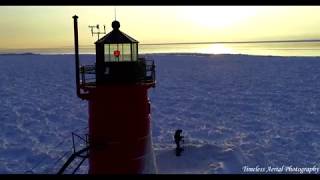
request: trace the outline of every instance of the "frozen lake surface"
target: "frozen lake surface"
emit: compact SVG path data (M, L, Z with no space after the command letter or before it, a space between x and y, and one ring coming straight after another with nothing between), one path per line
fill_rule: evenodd
M263 168L289 166L302 168L309 167L320 167L320 80L320 58L314 57L279 57L267 56L179 54L148 54L156 61L157 81L156 88L149 91L152 107L152 133L157 165L159 173L244 173L244 167L258 167ZM0 55L0 117L1 121L0 142L0 173L26 173L29 169L36 173L56 173L63 162L56 160L64 154L69 155L72 146L71 137L71 131L82 131L87 125L87 103L76 97L75 88L74 61L74 55ZM185 137L185 150L179 158L174 155L174 149L173 134L176 129L182 129ZM90 62L96 58L92 55L81 55L79 59L83 62ZM86 173L86 163L79 172Z

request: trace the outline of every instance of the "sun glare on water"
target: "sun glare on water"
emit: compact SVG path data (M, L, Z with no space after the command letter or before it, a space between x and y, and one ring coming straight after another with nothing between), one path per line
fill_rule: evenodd
M221 44L212 44L214 45L209 45L208 47L201 50L202 53L215 54L232 54L235 52L232 49L225 46Z

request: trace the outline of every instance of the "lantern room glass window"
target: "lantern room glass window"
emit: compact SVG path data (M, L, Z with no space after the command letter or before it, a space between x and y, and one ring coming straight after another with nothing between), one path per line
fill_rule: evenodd
M131 61L131 44L121 44L122 46L122 56L121 60L124 61Z
M137 59L137 43L129 44L131 43L126 43L122 44L105 44L104 48L105 56L105 62L113 62L130 61L136 61Z
M132 46L132 59L133 61L137 61L138 57L138 52L137 43L133 43Z

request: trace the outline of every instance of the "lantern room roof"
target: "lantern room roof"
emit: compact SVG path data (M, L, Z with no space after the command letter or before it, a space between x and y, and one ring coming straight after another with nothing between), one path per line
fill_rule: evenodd
M117 21L113 21L112 24L112 28L114 29L103 37L96 41L95 44L108 44L125 43L138 43L138 41L126 34L119 30L120 26L120 23Z

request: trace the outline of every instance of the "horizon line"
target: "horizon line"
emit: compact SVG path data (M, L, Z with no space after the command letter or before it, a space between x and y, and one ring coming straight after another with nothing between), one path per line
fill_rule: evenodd
M258 43L288 43L293 42L291 43L306 42L320 42L320 39L308 39L304 40L299 39L301 40L273 40L255 41L219 41L195 42L177 42L159 43L139 43L139 45L177 45L200 44L243 44L248 43L246 44L253 43L251 44ZM38 49L55 49L68 48L72 48L75 46L61 46L59 47L44 47L26 48L0 48L0 50L19 50ZM90 45L80 45L78 46L83 48L85 47L94 46L94 44Z
M233 44L240 43L278 43L295 42L320 42L320 39L308 39L306 40L273 40L255 41L217 41L209 42L211 41L205 42L181 42L163 43L142 43L139 45L171 45L188 44L230 44L235 43Z

